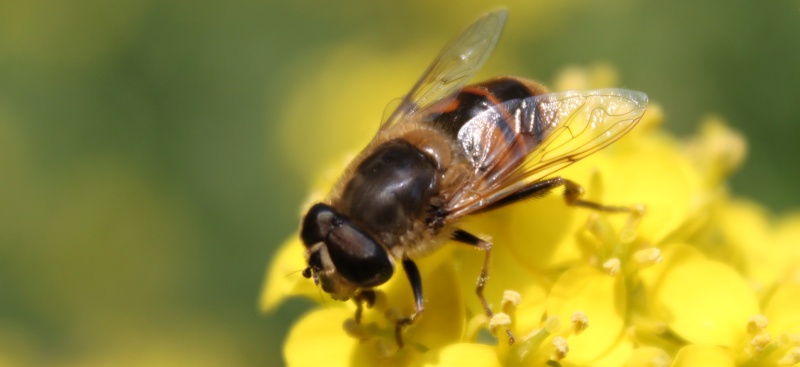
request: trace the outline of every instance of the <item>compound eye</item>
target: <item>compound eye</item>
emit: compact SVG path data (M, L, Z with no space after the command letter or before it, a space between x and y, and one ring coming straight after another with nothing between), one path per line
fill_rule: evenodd
M324 241L327 235L334 225L336 214L332 208L326 204L318 203L310 208L303 220L300 237L307 248L317 243Z
M342 219L341 224L331 230L325 242L329 255L339 274L351 282L362 287L371 287L379 285L387 281L393 275L394 265L385 249L369 236L362 232L348 221Z

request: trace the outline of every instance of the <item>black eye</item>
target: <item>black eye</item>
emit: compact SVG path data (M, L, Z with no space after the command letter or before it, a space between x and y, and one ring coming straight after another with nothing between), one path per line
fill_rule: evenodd
M306 247L311 246L316 243L321 242L326 238L328 233L334 225L336 214L330 206L320 203L318 203L310 208L303 220L300 236Z
M335 266L338 273L353 283L363 287L370 287L379 285L387 281L393 273L394 266L385 249L369 236L362 232L349 222L343 219L340 225L332 228L325 242L330 257Z

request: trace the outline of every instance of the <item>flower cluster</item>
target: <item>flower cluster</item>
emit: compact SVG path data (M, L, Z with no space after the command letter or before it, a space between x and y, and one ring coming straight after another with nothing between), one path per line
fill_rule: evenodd
M800 245L800 214L772 220L759 205L729 196L725 186L726 177L742 162L746 151L743 139L716 118L707 119L697 137L679 141L659 129L663 114L657 105L651 105L638 127L615 144L558 173L585 186L585 198L600 203L642 208L632 214L606 213L566 206L559 194L515 205L464 222L464 229L490 237L494 245L490 278L484 293L497 314L488 321L474 292L484 253L456 243L418 261L425 292L425 315L404 331L405 347L398 350L394 337L394 321L413 312L413 297L402 270L379 289L377 300L358 325L353 321L354 303L323 300L327 296L296 271L305 267L299 237L292 235L269 265L261 306L268 311L287 297L302 295L327 305L310 312L294 325L283 348L288 366L394 365L399 366L541 366L547 363L569 366L785 366L800 364ZM312 199L321 199L342 167L335 167L321 176ZM509 345L506 329L516 335L516 343Z

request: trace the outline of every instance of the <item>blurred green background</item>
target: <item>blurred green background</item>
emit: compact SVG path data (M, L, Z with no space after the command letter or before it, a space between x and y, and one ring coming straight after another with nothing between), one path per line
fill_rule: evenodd
M799 207L797 157L800 152L800 1L739 2L577 0L488 2L374 1L314 2L226 1L0 1L0 337L0 366L281 366L281 345L289 326L309 305L295 300L266 315L258 313L257 302L266 265L278 245L294 231L312 175L371 136L389 99L403 95L446 41L483 12L505 4L511 11L506 33L481 75L516 74L550 83L565 66L614 65L621 86L645 91L667 112L666 128L684 137L695 131L702 117L716 113L745 134L751 146L748 161L730 182L735 193L757 199L777 212Z

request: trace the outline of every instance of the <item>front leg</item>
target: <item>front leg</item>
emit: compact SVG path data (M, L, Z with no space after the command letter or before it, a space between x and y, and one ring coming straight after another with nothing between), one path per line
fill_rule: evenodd
M366 304L367 308L370 308L374 305L376 296L375 291L371 289L363 289L356 294L353 299L357 306L357 308L354 317L356 323L360 324L363 311L363 304Z
M415 302L415 311L410 317L399 319L396 324L395 337L399 348L403 348L402 330L403 328L412 324L424 312L424 306L421 276L415 263L411 259L405 258L402 263L407 276L412 288Z

